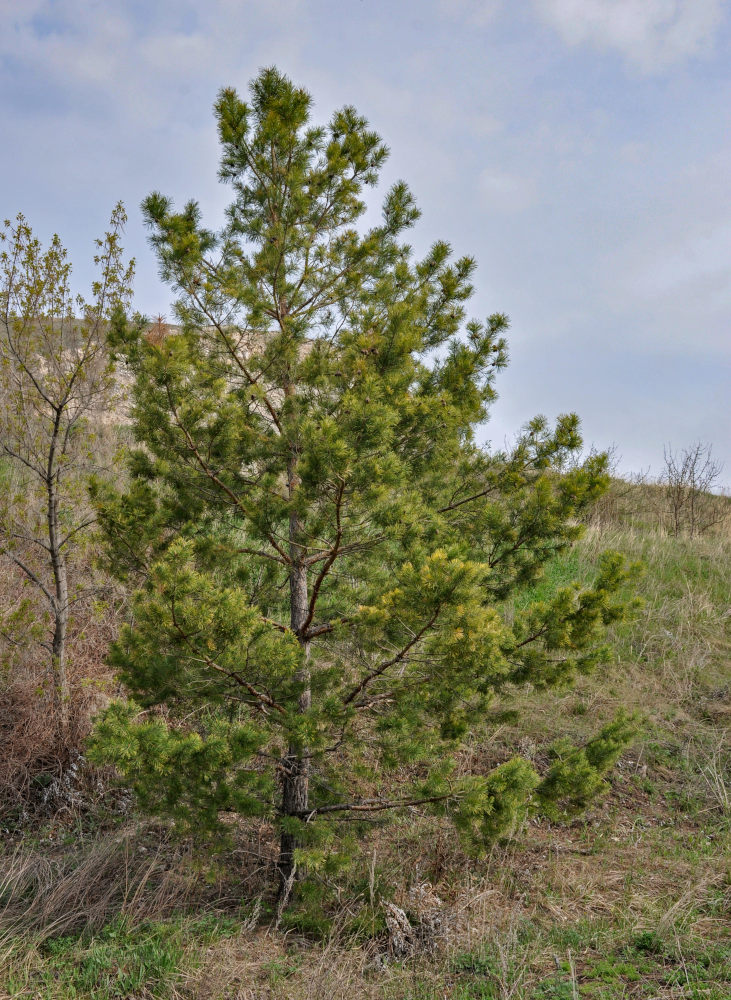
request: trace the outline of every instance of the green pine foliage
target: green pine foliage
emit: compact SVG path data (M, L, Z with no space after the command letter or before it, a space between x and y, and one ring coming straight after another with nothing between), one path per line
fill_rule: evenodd
M485 777L457 775L453 753L467 733L479 732L497 695L565 683L608 657L604 630L626 612L617 595L632 571L615 555L605 555L593 585L564 587L541 602L527 597L549 561L580 536L580 515L609 485L606 456L596 455L561 473L582 445L576 416L532 420L510 452L491 453L479 443L478 430L487 417L496 374L506 363L506 316L465 320L475 262L439 242L419 261L404 238L420 215L405 183L396 183L385 195L380 223L365 231L357 226L388 150L355 109L344 107L324 128L311 124L311 97L272 68L253 81L248 102L224 89L215 107L222 150L220 176L234 191L226 223L217 234L204 228L194 201L177 212L168 198L153 193L143 205L163 278L176 290L179 327L159 343L146 339L144 321L116 316L113 347L134 374L134 427L139 446L130 457L128 483L120 490L96 483L93 495L106 540L109 566L137 587L132 614L111 655L135 703L111 706L97 730L93 754L116 764L148 810L173 816L188 829L210 831L224 811L272 817L281 829L280 869L285 884L297 867L336 868L341 821L417 805L448 813L472 850L510 833L530 809L552 810L554 800L585 801L630 735L623 723L573 755L567 751L543 779L528 761L516 757Z
M559 820L580 812L598 795L608 789L608 785L602 776L616 761L634 735L636 720L634 716L620 714L583 747L576 747L566 740L557 741L552 748L553 763L536 789L536 798L543 813L552 819Z

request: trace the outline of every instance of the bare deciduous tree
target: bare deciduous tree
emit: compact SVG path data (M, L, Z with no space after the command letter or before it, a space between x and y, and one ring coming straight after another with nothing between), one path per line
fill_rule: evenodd
M712 458L712 445L696 442L676 454L669 444L664 450L664 469L659 480L664 487L667 510L670 517L672 531L676 536L687 531L691 538L702 533L726 517L726 505L717 502L719 498L712 494L718 485L723 466Z
M73 573L93 517L86 495L86 479L94 461L95 440L114 392L113 368L106 344L106 327L113 310L128 306L134 263L124 264L119 237L127 217L120 202L112 213L109 232L97 242L98 279L93 283L90 302L70 290L71 265L57 235L45 251L22 215L3 224L0 258L0 461L4 487L0 501L0 553L10 560L36 590L48 613L37 634L48 655L50 686L56 711L62 723L67 713L67 638L70 610L83 594Z

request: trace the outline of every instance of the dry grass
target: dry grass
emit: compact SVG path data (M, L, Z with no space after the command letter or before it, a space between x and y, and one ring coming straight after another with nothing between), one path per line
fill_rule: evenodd
M38 847L19 846L0 860L0 934L5 941L21 935L31 938L38 944L47 938L86 930L95 931L115 916L125 915L137 920L163 917L185 905L195 883L195 872L185 870L184 860L186 856L163 839L151 849L128 832L103 838L76 850L55 850L51 854Z
M56 717L49 682L48 654L30 635L22 645L0 637L0 654L5 668L0 677L0 739L3 749L0 765L0 813L6 826L19 828L59 811L71 813L88 805L100 793L99 772L91 772L83 760L83 747L94 717L117 686L105 661L109 644L118 629L122 597L106 584L101 595L96 593L76 604L70 625L68 641L70 655L68 671L69 699L68 717L63 723ZM28 587L24 590L22 577L7 561L0 558L0 606L6 613L18 604L18 593L32 602L36 595ZM31 606L28 617L43 622L43 608L40 603Z
M597 501L586 518L590 524L603 530L617 528L645 533L675 534L676 523L673 508L673 502L666 485L650 481L647 476L641 475L628 480L613 478L607 493ZM731 495L705 492L701 490L696 495L697 507L695 525L697 536L729 538L731 534ZM684 509L677 525L682 535L687 531L687 521Z

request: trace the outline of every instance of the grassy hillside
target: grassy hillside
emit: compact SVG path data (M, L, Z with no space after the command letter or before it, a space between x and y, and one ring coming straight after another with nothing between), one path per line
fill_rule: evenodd
M0 863L0 997L59 998L187 997L192 998L391 998L401 1000L546 1000L550 998L727 1000L731 993L731 799L731 538L723 532L691 539L661 534L614 512L589 529L580 544L551 566L545 585L591 575L598 553L609 546L645 562L639 590L644 602L635 619L617 633L615 662L570 690L495 706L492 724L465 751L471 767L489 769L516 751L541 763L556 737L587 738L622 707L642 713L641 735L613 772L608 793L579 819L563 824L534 821L480 862L464 856L449 825L406 812L388 827L374 823L348 888L330 896L324 917L304 909L279 921L266 889L268 866L276 846L266 824L233 831L232 845L206 862L159 827L127 815L66 811L36 834L7 842Z

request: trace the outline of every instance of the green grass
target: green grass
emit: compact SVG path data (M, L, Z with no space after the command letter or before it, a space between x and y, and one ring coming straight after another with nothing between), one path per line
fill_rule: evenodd
M615 1000L620 997L653 998L665 991L692 1000L709 997L713 1000L726 1000L731 982L731 968L727 951L719 948L709 950L698 944L686 952L678 945L665 949L661 942L646 932L635 937L629 944L603 957L593 957L586 961L578 960L571 963L562 963L556 975L537 985L530 996L530 1000L540 1000L551 997L580 997L595 1000Z
M79 1000L92 997L96 1000L126 1000L138 996L150 996L162 999L173 995L185 971L194 967L198 950L236 932L239 926L235 920L208 913L196 918L180 918L167 921L146 921L136 924L126 917L115 917L99 932L50 938L34 948L31 941L17 940L10 959L11 971L4 980L0 974L0 986L11 996L32 996L38 1000Z
M144 990L153 991L157 997L166 997L177 979L183 953L182 939L179 927L165 924L144 924L134 928L125 919L115 919L97 935L86 937L62 937L49 940L39 950L36 961L31 961L30 966L12 976L6 986L11 995L26 993L31 989L38 1000L55 1000L62 997L73 998L91 996L104 1000L124 1000Z

